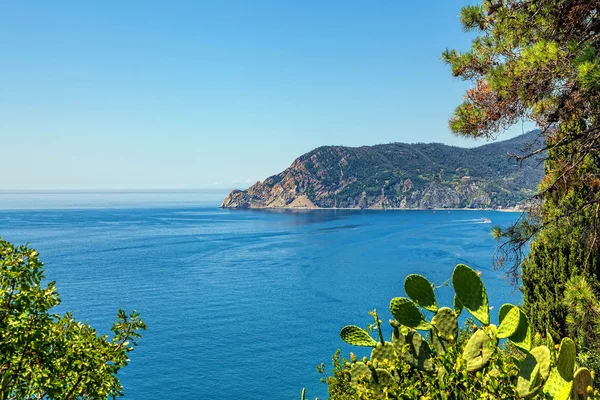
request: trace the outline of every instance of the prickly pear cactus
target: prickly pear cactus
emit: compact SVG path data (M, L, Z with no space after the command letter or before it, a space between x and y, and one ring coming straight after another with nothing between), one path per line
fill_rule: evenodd
M490 338L484 330L478 330L471 336L464 349L463 354L463 358L466 362L468 372L475 372L480 370L487 366L492 356L496 349L496 341L494 338Z
M453 310L447 307L441 307L434 316L431 323L432 327L431 332L431 342L433 346L439 354L445 353L452 344L457 340L458 334L458 321L456 315Z
M464 309L463 305L457 295L455 293L453 303L454 311L457 317L461 314L463 307Z
M573 382L571 381L558 393L554 399L555 400L569 400L571 397Z
M458 321L455 314L453 310L447 307L444 307L439 309L432 319L431 325L433 326L432 335L435 333L435 335L444 339L448 341L455 341L458 336Z
M357 383L370 380L372 376L371 370L365 363L361 362L357 362L352 364L350 371L351 376L351 380L353 383Z
M498 316L499 314L499 323L501 323L509 311L515 306L511 304L504 304L500 307L499 311Z
M573 340L569 338L564 338L561 342L558 357L556 363L556 368L560 374L562 378L568 381L573 380L573 374L575 366L576 358L576 346Z
M545 346L540 346L531 350L531 352L527 354L520 367L517 384L517 389L520 397L524 399L534 397L540 390L543 382L548 378L550 371L550 350Z
M381 368L377 368L374 374L373 375L374 379L380 387L381 388L389 387L390 386L394 384L395 380L395 379L389 371L385 369Z
M368 332L361 328L356 326L350 325L343 328L340 333L340 337L347 343L355 346L374 347L377 345L377 342L372 338Z
M380 343L377 343L376 347L372 350L371 355L371 360L377 360L381 362L392 362L396 357L396 352L394 346L391 342L385 342L384 344Z
M531 343L532 339L531 334L531 330L527 316L520 308L509 304L505 304L500 308L499 317L500 325L498 335L499 338L503 338L507 337L514 345L525 352L529 352L531 349Z
M555 344L551 334L550 334L548 330L546 330L546 337L547 347L552 350L555 348ZM555 351L551 351L551 362L554 363L556 362L556 353Z
M433 291L432 284L424 277L420 275L413 274L406 276L404 283L404 289L408 296L418 305L429 311L434 312L438 312L438 307L434 292Z
M415 368L424 371L433 371L434 367L431 350L428 343L419 332L413 330L408 333L405 338L405 341L408 345L408 351L403 353L402 354L403 359Z
M488 299L486 290L480 277L474 270L463 264L458 264L455 268L452 277L452 281L455 292L463 306L466 309L478 320L484 325L488 325L490 321Z
M550 349L545 346L539 346L532 349L530 353L535 359L539 368L540 377L544 382L548 378L550 371L551 358L550 357Z
M390 310L395 319L401 324L417 330L430 330L431 326L430 324L419 310L415 303L406 298L398 297L391 300L390 305Z
M561 342L558 355L556 361L556 366L552 369L548 378L543 387L543 392L552 398L562 398L566 394L567 398L569 398L573 382L573 373L575 366L576 351L574 342L568 338L564 338Z
M593 381L591 373L587 368L579 368L574 374L573 381L571 397L573 399L588 399L592 391L593 391L592 386Z
M520 310L516 307L510 307L510 310L504 316L500 315L499 316L500 325L499 326L497 335L499 339L507 338L513 335L518 329L521 315ZM505 306L511 306L506 304L501 307L501 311Z
M404 332L400 331L401 327L393 326L392 337L392 344L393 344L397 354L401 355L403 357L405 352L407 351L408 347L404 347L407 345L407 335L410 331L404 327L402 327Z
M553 368L550 373L550 374L543 387L543 392L551 398L558 398L560 393L565 391L565 389L571 382L568 381L561 377L556 368Z
M428 342L417 331L403 327L393 326L392 343L397 355L414 368L424 371L432 371L434 368L431 349Z
M351 345L372 347L370 358L364 357L360 362L351 352L350 361L344 365L350 376L350 384L360 395L359 399L408 399L493 398L499 392L502 398L570 400L600 399L591 387L592 375L586 368L580 368L574 374L576 355L575 343L570 339L563 339L557 353L551 337L547 337L547 344L532 348L532 335L527 316L520 308L510 304L503 305L499 311L499 327L490 323L488 301L485 288L477 273L467 266L458 264L451 277L455 292L454 309L438 306L431 284L423 277L411 274L405 281L405 291L411 299L399 297L390 300L390 310L395 319L390 321L393 337L389 343L384 339L379 318L375 310L370 313L374 318L379 341L374 340L368 331L356 326L345 326L340 333L343 340ZM459 340L458 316L463 308L484 324L480 327L474 326L475 331L466 342ZM507 339L519 349L520 355L494 357L502 349L498 345L500 339ZM434 313L431 321L427 321L419 306ZM429 341L418 331L429 331ZM506 364L506 359L513 360L513 364Z

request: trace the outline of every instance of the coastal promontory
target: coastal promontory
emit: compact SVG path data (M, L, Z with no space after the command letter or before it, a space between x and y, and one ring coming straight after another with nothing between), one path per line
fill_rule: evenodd
M253 185L245 190L234 190L223 201L222 208L340 208L363 209L440 209L447 208L494 209L509 209L517 207L533 195L544 173L542 158L531 158L519 163L510 154L522 154L537 141L540 132L534 131L507 140L495 142L472 148L465 148L436 143L419 143L415 144L395 143L360 147L326 146L317 148L297 158L290 167L281 172Z

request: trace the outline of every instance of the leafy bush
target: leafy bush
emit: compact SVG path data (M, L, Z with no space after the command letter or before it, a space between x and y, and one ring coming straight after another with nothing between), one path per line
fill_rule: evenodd
M135 311L128 315L119 309L116 323L112 326L113 337L99 336L93 328L74 319L71 314L61 315L50 313L51 308L61 303L53 281L43 287L44 269L36 251L25 246L18 247L0 239L0 400L11 399L108 399L124 393L116 373L129 362L128 353L132 351L140 335L138 331L147 328Z
M340 333L343 340L352 345L372 348L370 357L359 360L351 353L350 360L339 361L339 352L334 357L334 375L326 378L331 399L516 399L599 399L599 393L592 388L593 372L576 365L576 343L566 337L556 346L550 336L533 335L526 314L517 306L506 304L499 309L499 326L491 324L487 292L478 274L466 265L458 264L454 270L451 281L455 292L453 308L438 306L432 285L421 275L408 275L404 285L408 298L398 297L391 300L390 310L395 319L389 321L393 329L391 340L386 342L381 331L381 321L376 312L372 313L379 340L373 339L368 331L356 326L345 326ZM465 309L478 323L459 331L458 317ZM423 310L434 314L430 321L424 316ZM425 337L420 332L428 332Z
M574 338L578 349L578 362L582 365L595 370L600 369L600 304L591 286L583 276L572 276L565 285L563 304L567 310L566 321L567 330L570 336ZM596 376L594 380L594 386L600 386L600 377Z

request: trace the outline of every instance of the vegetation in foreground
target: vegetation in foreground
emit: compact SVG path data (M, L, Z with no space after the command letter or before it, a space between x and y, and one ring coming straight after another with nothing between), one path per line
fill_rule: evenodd
M75 320L71 314L61 315L51 313L53 307L61 303L53 281L43 286L44 272L43 263L39 261L37 252L25 246L18 247L0 239L0 400L17 399L106 399L124 394L116 373L129 362L128 355L137 344L136 340L140 338L140 331L147 328L135 311L128 315L123 310L119 310L116 323L112 327L112 339L105 335L101 336L89 325Z
M523 306L536 330L551 333L555 339L567 334L567 307L563 301L563 292L572 275L584 276L596 294L600 293L600 179L600 2L569 0L484 0L480 4L467 6L462 9L460 17L464 29L476 33L470 51L447 50L442 57L451 66L453 76L472 82L473 86L467 90L464 102L457 107L449 125L455 134L473 138L495 138L507 128L520 121L529 120L538 126L545 146L531 146L526 157L515 157L520 161L546 151L545 177L540 186L537 198L540 205L522 218L521 223L506 230L497 229L496 234L507 242L500 252L500 264L507 261L514 280L522 279L524 299Z
M384 339L378 314L373 311L374 323L371 327L378 333L378 339L373 339L369 331L353 325L344 327L339 335L350 345L372 347L370 358L359 360L351 353L350 360L340 361L339 351L334 357L333 376L325 378L332 400L363 399L599 399L600 393L593 389L594 372L578 365L575 341L565 337L559 344L555 344L550 334L534 334L527 315L521 308L510 304L503 305L498 313L499 326L491 324L487 292L478 274L466 265L458 264L454 270L451 281L455 292L453 308L439 306L434 293L434 286L425 278L419 275L408 275L403 286L409 298L399 297L390 300L390 311L394 318L390 321L393 331L390 342ZM472 324L473 319L469 320L467 328L459 331L458 317L465 309L480 325ZM429 321L422 311L429 312L433 316ZM318 368L324 373L324 365ZM428 332L425 337L420 332Z

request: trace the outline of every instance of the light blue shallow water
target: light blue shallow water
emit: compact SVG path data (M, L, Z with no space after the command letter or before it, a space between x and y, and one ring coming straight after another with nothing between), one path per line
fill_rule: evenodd
M347 323L365 326L371 321L366 311L378 307L384 321L390 318L388 307L390 298L403 295L403 278L410 273L420 273L439 285L450 277L454 264L465 263L482 272L495 311L503 302L520 300L498 273L490 269L495 243L489 233L491 226L478 220L483 217L505 226L514 221L519 214L483 211L272 211L239 211L217 209L221 195L190 192L182 193L116 193L86 194L0 193L0 236L15 243L28 242L41 253L50 280L55 280L63 301L61 311L72 310L80 320L87 320L102 332L107 332L118 308L139 310L149 328L121 376L127 399L295 399L306 386L310 396L326 396L326 388L320 382L315 366L328 360L339 346L346 354L350 349L339 340L338 330ZM451 305L451 288L437 290L442 304Z

